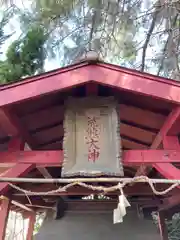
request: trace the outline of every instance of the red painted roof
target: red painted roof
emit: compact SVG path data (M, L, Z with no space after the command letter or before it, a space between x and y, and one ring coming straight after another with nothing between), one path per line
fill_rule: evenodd
M60 149L63 136L63 128L62 123L64 115L64 100L69 96L84 96L86 91L86 85L93 82L98 85L98 94L103 96L112 95L116 96L119 102L121 111L121 136L124 149L144 149L150 146L155 136L162 126L167 116L171 111L180 101L180 84L178 82L144 73L100 62L95 63L83 62L36 76L27 78L16 83L7 84L0 87L0 109L4 109L8 110L12 122L7 123L6 115L1 114L0 131L0 150L7 149L8 135L12 135L20 130L21 134L31 146L34 149ZM14 129L14 123L18 126Z
M94 63L83 62L85 63L80 63L63 68L52 71L36 76L27 78L18 82L0 86L0 106L4 106L15 103L27 100L32 98L41 96L46 94L50 94L55 92L64 90L90 82L95 82L107 86L119 89L125 91L130 91L137 94L149 96L167 101L173 102L179 104L180 102L180 84L179 82L136 71L100 62Z

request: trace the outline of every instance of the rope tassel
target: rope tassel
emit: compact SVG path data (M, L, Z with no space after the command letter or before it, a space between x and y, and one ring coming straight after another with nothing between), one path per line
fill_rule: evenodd
M119 201L116 209L114 209L113 216L113 220L114 224L118 223L122 223L123 222L123 218L126 214L126 208L131 206L124 194L123 190L121 185L120 184L120 189L121 195L119 197Z

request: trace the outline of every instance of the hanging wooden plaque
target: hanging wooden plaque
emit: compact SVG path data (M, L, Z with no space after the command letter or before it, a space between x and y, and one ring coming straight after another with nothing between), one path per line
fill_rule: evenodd
M120 128L120 118L118 105L112 97L103 98L99 97L92 98L88 97L79 99L71 98L66 102L66 107L64 123L64 139L63 143L64 157L64 161L62 171L62 176L66 177L75 176L93 176L108 175L123 176L123 168L121 160L121 151Z

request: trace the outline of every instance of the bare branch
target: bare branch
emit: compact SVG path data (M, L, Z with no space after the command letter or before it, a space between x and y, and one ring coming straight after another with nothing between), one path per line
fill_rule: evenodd
M145 42L143 46L142 61L141 67L141 71L144 71L145 65L145 61L147 48L152 34L155 26L157 16L158 12L159 11L155 11L150 27L147 34Z
M167 40L164 46L162 56L165 56L166 54L169 40L172 34L172 30L173 32L172 28L168 30L168 34L169 32ZM160 74L163 68L164 58L165 57L162 57L159 67L157 74L157 75L161 75ZM174 18L172 25L172 27L175 25L178 18L178 13Z

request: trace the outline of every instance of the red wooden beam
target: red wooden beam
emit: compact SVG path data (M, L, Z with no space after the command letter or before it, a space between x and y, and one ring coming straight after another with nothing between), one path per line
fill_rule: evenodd
M163 139L163 145L164 149L169 150L180 150L180 145L179 141L178 136L165 136Z
M158 220L160 235L161 240L166 240L170 239L168 237L168 233L166 224L164 215L162 211L158 213Z
M64 156L63 155L63 151L59 150L42 151L38 150L40 151L26 151L4 152L0 152L0 166L5 164L11 166L17 164L33 164L37 166L42 166L46 167L51 166L62 166ZM179 163L180 161L180 149L179 151L175 150L127 150L129 151L124 151L122 160L124 165L128 166L129 165L139 165L143 164L148 165L159 163L164 163L162 164L171 163Z
M170 163L156 163L154 166L159 173L164 177L168 179L176 179L180 180L180 170L174 166Z
M1 199L0 210L0 239L3 240L5 239L5 237L7 222L9 213L10 205L10 200L6 198L5 197L2 201Z
M141 165L141 164L145 165L149 165L159 163L164 163L162 164L171 163L176 163L180 162L180 149L179 151L177 150L127 150L129 151L125 151L123 155L123 163L126 165L130 164L131 165L135 164L136 165Z
M21 138L17 137L11 137L13 138L9 141L8 146L8 151L12 152L13 151L17 151L17 148L19 150L23 150L25 145L25 143Z
M59 150L55 151L52 150L48 151L42 151L38 150L40 151L24 151L4 152L0 152L0 166L1 164L3 165L5 164L11 166L14 164L33 164L37 166L45 166L43 167L50 166L62 166L63 160L63 151Z
M172 111L167 118L164 123L158 134L156 136L151 146L151 149L157 149L161 143L163 139L164 139L166 135L167 136L169 132L172 128L173 126L180 117L180 107L178 107L173 110Z
M34 77L32 77L18 83L8 85L0 88L0 107L19 102L47 94L62 90L65 90L85 83L94 82L112 87L115 87L123 90L141 94L161 99L179 104L180 100L180 88L178 83L165 79L151 75L147 74L143 74L138 72L118 67L112 67L107 64L97 64L89 65L86 63L80 64L54 71Z
M128 69L117 67L116 68L108 66L108 64L98 64L95 66L89 66L89 70L90 74L89 78L101 84L121 89L125 91L128 91L157 98L176 103L180 103L180 88L178 83L165 79L148 74L143 74L136 71L132 71Z
M46 178L52 178L51 174L50 174L46 168L47 167L39 166L36 164L36 166L38 170L42 175L43 176ZM28 145L28 149L31 150L29 147ZM34 151L33 150L33 152L34 152Z
M40 167L37 166L38 171L41 173L44 178L52 178L51 174L49 172L46 168L47 167L42 167L38 166Z
M161 172L161 175L168 179L180 179L180 170L167 161L167 163L157 163L153 164L153 165L160 174ZM178 138L179 137L173 136L174 137L168 136L166 136L163 141L164 148L167 149L180 149Z
M3 109L0 109L0 126L5 132L8 136L17 136L19 135L19 131L17 127L15 125L10 119L8 112Z
M0 107L10 105L8 104L16 103L37 97L41 95L42 96L46 94L55 92L61 90L72 88L85 83L90 82L89 77L89 66L86 64L77 64L77 66L74 66L61 69L50 72L39 76L29 78L28 77L26 81L22 81L18 83L5 86L0 89ZM3 100L1 99L4 98Z
M25 141L32 147L34 146L34 142L33 142L31 137L28 132L25 128L20 120L17 116L17 115L13 113L13 112L6 108L2 109L1 107L0 112L0 126L8 136L12 136L13 138L15 137L19 137L19 141L22 141L21 145L22 143L21 149L25 142Z
M3 175L5 177L18 177L22 176L27 173L34 167L33 164L24 164L18 163L17 158L14 158L15 162L15 165L7 170ZM8 152L4 152L5 156L6 154L10 154L17 153L15 152L24 148L24 143L21 139L17 137L14 137L10 140L9 145L9 150ZM1 182L0 185L0 193L1 195L5 193L6 193L7 189L8 191L9 186L7 182L6 183Z
M6 174L3 175L3 177L20 177L27 174L29 171L33 169L33 165L31 164L17 164L8 171L7 170ZM2 182L0 184L0 195L5 194L5 192L7 192L9 186L8 183Z
M63 160L64 158L63 151L59 150L52 150L46 151L39 150L35 151L22 151L4 152L0 152L0 166L13 166L17 164L33 164L38 167L62 166ZM127 166L132 165L137 166L143 164L148 166L154 165L160 163L164 166L169 163L180 163L180 150L128 150L123 152L122 160L124 165Z
M30 213L29 215L29 219L28 228L26 240L32 240L33 238L34 225L36 220L36 214L34 213Z
M164 123L158 134L156 136L150 148L153 149L157 149L165 137L169 132L177 121L178 120L180 119L180 107L174 108L167 118ZM147 169L147 167L145 166L139 166L141 167L137 170L136 175L137 176L141 175L146 173Z

